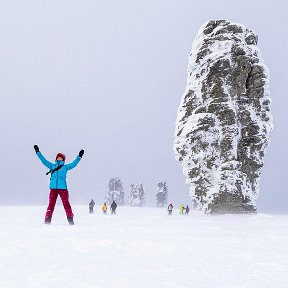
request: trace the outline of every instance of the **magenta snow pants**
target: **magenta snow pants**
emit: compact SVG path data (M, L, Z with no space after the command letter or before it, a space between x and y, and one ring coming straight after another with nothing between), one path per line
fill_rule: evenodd
M65 210L67 218L70 218L74 216L72 210L71 206L69 202L69 194L67 189L50 189L49 199L49 203L47 209L45 217L45 219L50 218L51 218L54 211L55 206L58 195L60 195L61 201L62 199L63 206Z

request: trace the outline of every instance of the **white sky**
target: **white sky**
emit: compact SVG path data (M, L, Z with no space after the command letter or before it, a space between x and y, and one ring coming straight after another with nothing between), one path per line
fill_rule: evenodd
M271 136L272 142L266 153L258 204L260 211L288 212L288 202L286 178L288 135L285 98L287 73L287 4L283 1L240 1L203 1L173 0L119 1L74 0L53 1L26 1L0 0L0 33L1 37L0 54L0 129L2 137L0 172L0 204L38 203L45 204L48 196L48 178L45 174L46 170L34 155L33 145L38 144L42 152L52 162L57 152L65 152L69 161L73 160L81 148L85 149L83 160L68 178L72 203L88 203L92 197L99 203L103 200L110 177L120 177L128 194L130 184L142 182L148 194L148 203L152 204L158 181L166 180L170 188L170 200L176 203L189 201L188 191L180 164L173 158L173 136L177 110L186 85L188 57L194 38L200 26L209 19L225 18L240 23L259 34L259 45L263 58L271 72L271 95L273 102L272 110L275 128Z

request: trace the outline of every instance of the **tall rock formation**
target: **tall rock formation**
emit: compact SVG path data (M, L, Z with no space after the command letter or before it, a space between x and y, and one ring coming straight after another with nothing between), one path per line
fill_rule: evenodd
M145 204L145 193L143 185L141 183L139 184L135 184L137 185L131 184L131 190L129 196L129 201L128 201L130 206L139 207L143 207Z
M109 181L108 188L108 192L105 198L105 199L108 204L110 204L115 200L118 205L125 205L125 195L121 179L117 178L111 178Z
M226 20L210 20L202 26L193 44L189 59L187 87L181 101L176 122L174 149L177 160L181 163L189 185L192 198L207 213L251 213L256 212L256 201L259 190L259 178L262 170L264 153L269 143L269 134L272 128L272 117L270 112L269 75L268 69L263 63L257 44L258 39L257 35L240 24L230 22Z
M155 198L157 207L162 207L166 205L167 204L168 192L168 187L165 181L161 181L163 182L158 183L158 188L155 194Z

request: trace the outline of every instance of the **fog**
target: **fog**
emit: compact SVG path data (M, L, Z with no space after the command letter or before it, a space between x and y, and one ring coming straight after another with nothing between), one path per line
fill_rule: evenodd
M49 177L45 175L46 169L37 158L33 149L33 144L38 144L42 153L48 160L53 161L58 152L66 153L67 162L73 161L81 148L85 153L81 162L67 177L71 203L86 204L93 198L101 204L108 189L108 182L111 177L121 177L127 197L130 190L130 184L143 183L147 194L147 205L154 205L154 196L158 182L166 180L169 187L169 201L177 204L189 202L189 193L180 164L173 158L173 136L177 110L186 85L188 57L194 39L200 26L209 19L225 18L243 24L257 33L262 56L271 73L271 95L275 129L271 135L271 143L266 153L258 203L259 212L288 213L288 201L286 179L288 133L285 109L287 104L285 81L287 77L287 4L283 1L204 1L136 1L84 1L22 1L2 0L0 4L0 77L1 81L0 90L1 101L0 112L1 145L0 182L0 205L47 204Z

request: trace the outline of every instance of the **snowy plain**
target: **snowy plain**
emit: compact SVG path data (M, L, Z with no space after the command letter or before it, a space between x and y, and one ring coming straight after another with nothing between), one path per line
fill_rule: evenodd
M62 206L56 206L51 226L42 224L46 206L1 206L0 211L0 287L50 287L88 287L104 288L117 287L131 287L138 288L147 287L174 288L179 287L210 288L214 287L229 288L277 288L288 287L288 216L259 214L255 215L232 215L212 216L204 215L198 211L194 211L188 216L180 216L175 208L172 216L167 216L166 209L119 207L116 216L102 215L99 207L94 208L95 214L88 214L88 206L74 206L75 226L68 226Z

